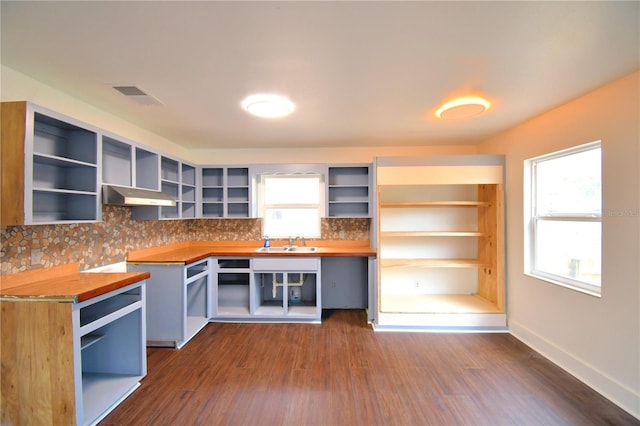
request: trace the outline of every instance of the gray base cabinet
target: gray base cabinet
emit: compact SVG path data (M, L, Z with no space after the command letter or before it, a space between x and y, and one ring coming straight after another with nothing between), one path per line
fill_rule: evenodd
M321 279L320 258L314 257L262 257L258 258L216 258L211 260L216 268L213 275L215 279L213 298L214 311L213 320L220 321L231 321L254 322L264 321L275 322L320 322L322 312L320 286Z
M127 263L127 271L149 271L152 277L148 280L147 293L146 323L147 327L147 346L164 346L180 348L186 343L206 325L211 315L210 297L211 293L211 287L209 258L195 263L187 265L180 263L145 263L131 262Z
M328 309L368 309L368 257L323 257L321 262L322 284L322 307Z

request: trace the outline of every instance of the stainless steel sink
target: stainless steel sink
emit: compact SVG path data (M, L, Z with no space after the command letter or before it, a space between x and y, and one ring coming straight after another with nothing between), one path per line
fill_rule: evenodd
M271 252L275 253L290 252L307 253L314 252L318 252L318 247L302 246L282 246L278 247L262 247L256 250L258 252Z
M302 246L291 246L288 251L293 252L317 252L319 247Z
M289 247L262 247L258 249L255 251L262 252L284 252L288 251Z

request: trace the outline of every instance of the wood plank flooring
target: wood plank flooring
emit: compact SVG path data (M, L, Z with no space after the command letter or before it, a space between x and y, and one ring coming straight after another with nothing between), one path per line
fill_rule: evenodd
M322 325L292 324L209 324L180 350L148 348L148 374L138 389L102 421L100 425L462 425L640 425L640 422L508 334L375 333L367 324L364 310L325 311Z

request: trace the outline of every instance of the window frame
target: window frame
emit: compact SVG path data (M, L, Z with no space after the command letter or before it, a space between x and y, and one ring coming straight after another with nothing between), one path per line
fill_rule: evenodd
M525 236L525 245L524 274L557 285L593 296L601 297L602 289L602 275L599 286L591 283L556 274L537 268L536 259L536 247L539 223L545 221L554 221L559 222L564 221L574 223L600 223L600 257L602 246L602 204L598 214L588 213L562 213L540 214L537 211L536 201L538 197L536 185L537 171L537 165L542 162L565 157L597 149L600 150L601 193L600 197L602 202L602 141L595 141L589 143L546 154L525 160L524 196ZM600 266L600 274L602 274L602 265Z
M258 195L258 215L261 219L263 236L268 236L275 239L284 238L301 237L313 239L321 238L322 229L321 228L321 219L324 213L324 189L323 185L324 179L324 174L317 172L293 172L287 173L275 172L264 172L259 174L258 180L260 189ZM265 201L266 179L285 179L288 178L309 178L318 179L318 203L291 203L279 204L281 203L267 204ZM306 208L317 209L318 214L317 221L317 234L305 234L295 233L281 234L270 232L266 228L266 221L265 214L267 209L302 209Z

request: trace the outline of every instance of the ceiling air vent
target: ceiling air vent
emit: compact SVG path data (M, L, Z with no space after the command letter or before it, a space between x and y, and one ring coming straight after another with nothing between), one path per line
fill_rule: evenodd
M116 90L133 101L142 105L161 105L160 101L153 97L149 95L145 92L136 86L126 86L111 86Z

